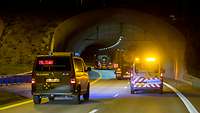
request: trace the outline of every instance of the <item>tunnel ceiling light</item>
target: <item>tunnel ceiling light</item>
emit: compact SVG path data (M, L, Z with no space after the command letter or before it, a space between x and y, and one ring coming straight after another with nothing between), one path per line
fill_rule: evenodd
M100 51L110 49L115 47L120 43L123 38L123 36L120 36L120 37L116 43L108 47L104 48L98 49Z

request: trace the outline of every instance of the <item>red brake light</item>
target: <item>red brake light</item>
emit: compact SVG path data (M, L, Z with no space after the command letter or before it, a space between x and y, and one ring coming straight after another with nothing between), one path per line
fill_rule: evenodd
M35 81L35 79L32 79L31 83L33 84L37 83Z
M71 78L70 82L71 84L75 84L76 82L75 78Z
M52 65L53 64L53 60L39 60L38 64L39 62L39 65Z

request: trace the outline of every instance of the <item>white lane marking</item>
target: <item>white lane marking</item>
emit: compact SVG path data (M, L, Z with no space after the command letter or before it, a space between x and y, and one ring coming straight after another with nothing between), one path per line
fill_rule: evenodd
M33 100L29 100L27 101L18 103L11 105L10 105L3 107L0 108L0 111L3 110L15 107L19 106L33 102ZM96 80L90 83L92 85L97 82L102 78L102 75L100 73L100 77Z
M164 86L165 85L175 92L185 105L189 112L190 113L199 113L197 110L192 104L182 93L172 86L164 82Z
M94 113L98 111L98 109L93 109L93 110L88 113Z
M23 102L11 105L10 105L3 107L0 108L0 111L3 110L15 107L20 106L26 104L34 102L32 101L34 100L30 100Z
M117 93L112 97L116 97L120 94Z

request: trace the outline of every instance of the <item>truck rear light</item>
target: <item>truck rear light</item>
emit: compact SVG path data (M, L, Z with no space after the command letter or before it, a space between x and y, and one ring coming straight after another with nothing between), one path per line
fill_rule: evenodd
M75 84L76 82L75 78L71 78L70 82L71 84Z
M131 73L130 76L133 77L133 73Z
M160 76L163 77L163 73L161 73Z

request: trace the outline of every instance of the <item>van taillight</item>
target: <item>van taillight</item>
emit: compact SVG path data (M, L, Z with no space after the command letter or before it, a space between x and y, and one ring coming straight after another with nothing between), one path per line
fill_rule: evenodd
M71 84L75 84L76 82L75 78L71 78L70 82Z
M30 83L35 84L36 83L34 78L33 80L32 78L32 82Z
M32 72L32 78L31 83L34 84L36 83L35 79L36 75L36 73L34 72Z

